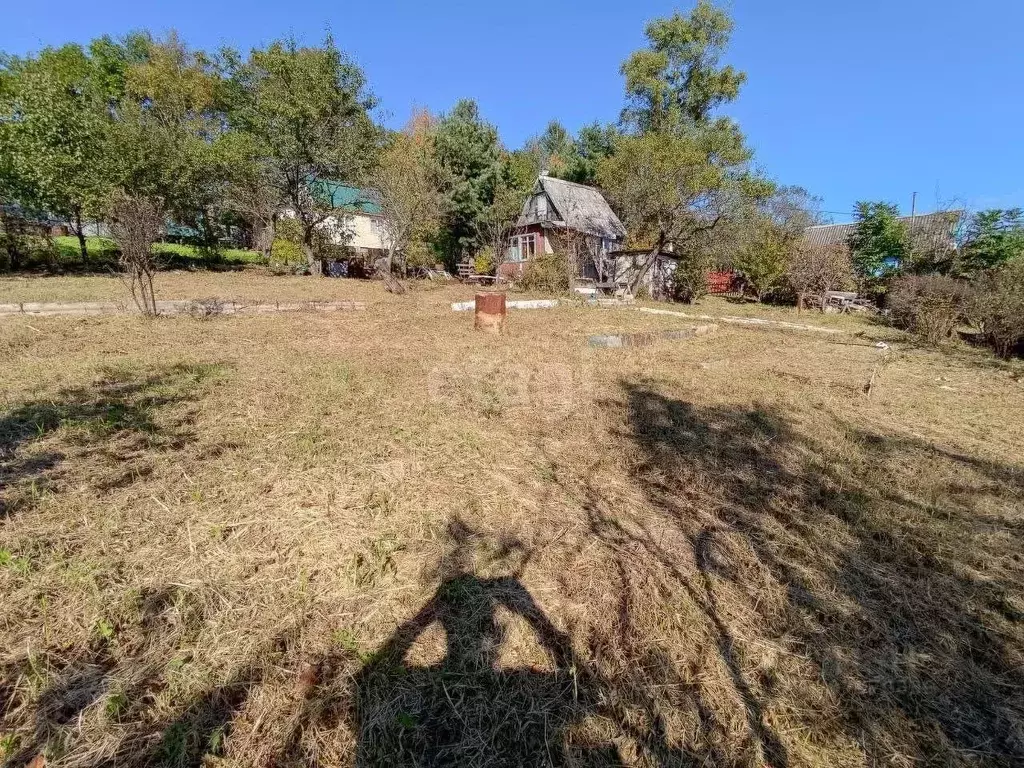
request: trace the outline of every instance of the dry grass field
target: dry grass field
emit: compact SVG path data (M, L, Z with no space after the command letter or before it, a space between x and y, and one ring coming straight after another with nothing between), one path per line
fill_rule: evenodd
M12 765L84 766L519 765L614 766L1010 766L1024 762L1024 365L997 363L981 351L924 349L864 320L802 316L849 332L831 335L722 325L715 335L631 349L590 350L588 334L687 327L681 318L578 307L514 312L502 339L473 333L471 314L450 312L448 302L471 295L465 288L418 289L402 298L357 281L183 273L160 275L157 298L360 299L365 312L144 320L132 316L0 318L0 754ZM0 281L0 301L121 298L117 280L99 277ZM710 301L691 311L718 314L752 310Z

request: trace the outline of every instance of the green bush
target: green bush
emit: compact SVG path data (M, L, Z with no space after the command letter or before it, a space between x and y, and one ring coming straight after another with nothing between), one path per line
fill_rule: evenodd
M414 270L420 267L433 266L442 260L440 254L432 247L431 243L420 240L413 240L407 247L405 253L405 265L407 269Z
M485 275L492 274L496 266L493 249L489 248L484 248L475 255L474 262L474 269L476 274Z
M710 260L695 255L680 258L670 278L670 290L674 300L689 304L705 296L709 290L708 279L708 273L710 269Z
M568 262L564 254L555 253L538 255L529 262L521 280L523 289L545 293L562 294L569 292Z

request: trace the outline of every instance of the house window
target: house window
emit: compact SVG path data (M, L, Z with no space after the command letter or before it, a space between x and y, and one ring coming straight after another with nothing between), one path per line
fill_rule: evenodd
M538 218L543 218L547 216L548 208L546 195L539 195L536 200L536 210Z
M536 255L536 234L526 234L510 238L509 245L508 261L513 262L524 262Z
M528 234L520 237L520 249L523 261L529 260L531 258L536 255L536 234Z

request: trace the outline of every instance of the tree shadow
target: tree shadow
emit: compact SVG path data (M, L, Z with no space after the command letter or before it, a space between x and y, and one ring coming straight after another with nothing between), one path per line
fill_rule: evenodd
M0 413L0 521L29 505L59 479L60 469L71 451L81 463L89 465L90 482L101 491L128 485L153 470L147 454L179 450L195 438L189 413L172 422L156 416L161 411L196 398L196 387L215 374L220 366L176 364L142 372L108 367L93 385L65 389L52 398L42 398L21 403ZM47 439L60 429L64 439L57 446Z
M873 762L886 763L895 754L931 764L961 764L978 760L994 765L1020 764L1024 757L1024 562L1020 547L1020 502L1024 495L1021 468L963 455L923 441L870 433L840 424L849 453L836 455L834 446L802 434L781 414L769 408L703 408L662 394L653 383L622 382L626 429L620 437L640 449L633 480L670 530L690 543L696 575L680 567L680 552L665 548L647 526L627 525L606 510L599 477L588 480L590 532L616 553L639 552L665 574L667 589L684 593L706 618L737 697L744 705L748 730L765 763L786 765L787 749L770 723L772 706L792 708L801 691L773 692L779 681L751 679L761 673L742 662L753 638L766 638L815 663L819 678L804 680L805 695L823 684L845 738L858 744ZM766 569L774 582L747 607L760 619L738 623L737 596L763 588L747 579L758 568ZM1005 508L1005 517L985 513L985 509ZM615 555L622 569L630 559ZM808 731L822 725L808 720Z

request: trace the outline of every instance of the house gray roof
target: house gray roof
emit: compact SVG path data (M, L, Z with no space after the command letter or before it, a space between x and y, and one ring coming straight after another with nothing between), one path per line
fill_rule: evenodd
M952 241L954 224L961 215L961 211L944 211L934 213L917 215L913 217L900 217L912 237L926 237L931 239ZM804 241L812 245L826 246L846 243L855 230L856 223L820 225L805 228L803 237Z
M618 240L625 239L625 229L598 189L548 176L540 176L516 226L523 226L538 223L562 226L588 234ZM549 210L546 215L539 216L531 208L531 201L543 190L555 211Z

